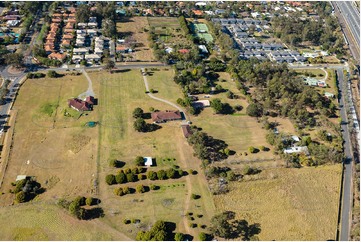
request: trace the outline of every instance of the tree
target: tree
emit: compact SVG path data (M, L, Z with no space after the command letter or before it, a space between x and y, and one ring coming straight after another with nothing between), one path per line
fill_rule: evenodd
M119 188L115 188L114 190L114 194L118 196L123 196L125 194L122 188L120 186Z
M211 222L212 226L210 227L210 231L215 235L227 239L231 237L232 231L232 226L229 220L234 218L234 214L229 214L226 212L222 212L224 213L218 214L212 217Z
M87 197L85 201L85 204L89 206L91 206L93 203L93 198L91 197Z
M105 179L106 179L106 183L109 185L112 185L116 183L116 180L114 175L110 174L108 175L107 175Z
M153 171L148 171L147 174L147 178L151 180L156 180L157 178L157 173L156 173Z
M22 54L16 53L10 53L5 56L5 63L8 65L12 65L17 68L21 68L24 64L24 56Z
M130 192L130 191L129 187L123 187L123 190L124 194L129 194Z
M111 71L115 66L115 62L108 58L103 62L105 63L105 67L104 67L106 70Z
M58 76L57 72L53 70L49 70L47 74L49 76L47 77L54 78L58 77Z
M157 176L159 180L165 180L167 177L166 172L164 170L160 170L157 172Z
M202 232L200 233L199 234L199 240L202 241L206 241L207 240L207 236L206 233Z
M184 241L185 239L184 238L184 234L183 233L179 233L179 232L175 234L174 239L176 241Z
M138 186L137 184L136 191L138 193L144 193L145 191L145 189L143 185L139 184Z
M134 175L135 174L130 173L126 175L127 181L130 182L134 182L136 178Z
M87 22L89 21L90 13L90 6L86 4L81 4L83 5L78 6L76 13L76 17L77 23L81 22L82 23Z
M223 105L220 99L218 98L216 98L211 101L211 105L210 106L214 109L215 113L217 113L218 114L222 112L223 106Z
M119 172L115 177L116 183L119 184L125 183L127 182L127 178L125 174L123 172Z
M246 112L247 114L252 117L258 117L262 116L263 110L262 106L260 105L262 104L256 103L252 103L247 107Z
M145 132L147 129L147 125L143 118L137 118L133 125L134 129L139 132Z
M167 177L170 179L172 179L176 177L176 170L172 168L169 168L166 172Z
M144 113L144 111L139 107L138 107L134 109L133 114L133 118L142 118L142 117Z
M23 191L18 191L20 192L16 193L15 200L17 203L22 203L26 201L26 193Z
M140 156L137 156L134 162L136 166L143 166L144 164L144 157Z

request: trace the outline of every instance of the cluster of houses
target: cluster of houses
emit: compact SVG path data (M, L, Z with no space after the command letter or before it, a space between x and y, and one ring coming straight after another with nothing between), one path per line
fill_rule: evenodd
M2 16L0 16L0 20L3 20L1 21L6 22L6 26L9 27L14 27L18 26L21 22L22 17L19 13L19 10L15 9L14 10L6 11L3 12L4 15Z
M261 43L257 38L251 37L249 31L251 27L255 31L260 32L267 28L270 29L268 21L248 18L247 19L225 18L213 18L212 22L220 24L222 26L222 30L230 35L233 39L237 48L240 49L240 59L248 59L254 57L260 60L264 60L269 59L276 62L280 63L285 62L289 63L298 62L302 62L306 61L306 58L296 51L292 51L285 48L283 44L275 43Z
M50 29L46 37L46 41L44 45L44 49L48 55L48 59L54 59L58 60L62 62L66 59L66 54L62 53L64 48L71 48L71 43L74 37L73 32L76 21L75 12L75 8L70 14L66 13L59 13L61 12L54 13L51 20Z

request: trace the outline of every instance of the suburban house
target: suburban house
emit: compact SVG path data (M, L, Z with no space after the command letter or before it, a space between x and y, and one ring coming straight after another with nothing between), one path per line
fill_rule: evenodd
M189 125L187 124L188 125L183 125L181 126L184 137L187 138L192 134L192 131Z
M152 157L144 157L144 165L148 167L152 166L153 164L153 162Z
M52 53L47 57L50 59L54 60L58 60L62 62L65 60L66 56L66 54L56 53L52 52L54 53Z
M88 62L96 61L97 62L101 60L101 56L100 56L96 54L86 54L85 56L85 60Z
M78 98L69 99L68 102L69 107L70 107L78 111L90 111L93 109L94 101L94 97L90 96L88 96L84 101Z
M74 48L73 50L73 54L76 55L88 54L88 49L84 48Z
M299 153L305 153L307 155L309 154L307 146L293 146L295 147L291 147L284 149L284 153L286 154Z
M154 123L160 123L168 121L177 120L181 120L182 118L182 116L179 110L175 111L165 110L167 111L160 111L151 113L151 117Z

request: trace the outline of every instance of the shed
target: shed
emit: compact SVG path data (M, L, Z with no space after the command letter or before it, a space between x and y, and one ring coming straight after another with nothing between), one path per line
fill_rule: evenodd
M144 165L148 167L152 166L153 164L153 162L152 157L144 157Z
M18 175L16 179L16 181L18 181L22 180L27 179L27 175Z

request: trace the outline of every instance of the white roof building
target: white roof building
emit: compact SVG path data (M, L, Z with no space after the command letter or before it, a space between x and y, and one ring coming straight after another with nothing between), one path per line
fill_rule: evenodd
M152 157L144 157L144 165L149 167L153 165Z
M293 146L295 147L291 147L284 149L284 153L286 154L299 153L303 153L308 154L308 150L307 146Z

